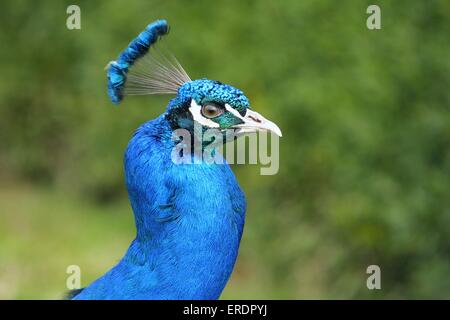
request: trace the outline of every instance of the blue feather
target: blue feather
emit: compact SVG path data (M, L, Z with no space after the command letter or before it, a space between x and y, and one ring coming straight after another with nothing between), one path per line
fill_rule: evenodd
M108 83L107 88L109 97L114 104L118 104L123 98L123 89L126 79L129 67L133 65L136 61L147 53L151 45L153 45L158 39L160 37L168 33L169 28L166 20L158 20L146 26L147 27L138 37L131 41L127 48L120 54L118 60L110 62L108 69Z
M163 114L157 119L147 122L138 129L129 144L125 156L125 168L127 187L136 222L137 235L122 260L108 272L77 295L74 299L217 299L224 288L232 271L237 255L244 224L246 207L245 198L229 166L225 164L176 165L171 160L171 153L174 143L171 138L171 128L166 118L167 114Z

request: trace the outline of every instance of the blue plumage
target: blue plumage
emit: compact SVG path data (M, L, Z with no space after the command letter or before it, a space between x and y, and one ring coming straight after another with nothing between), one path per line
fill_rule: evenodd
M173 138L174 132L179 129L187 130L195 141L202 138L202 132L207 129L216 128L225 133L230 130L240 134L262 130L269 130L281 135L277 126L250 109L249 101L242 91L226 84L206 79L191 81L182 68L171 65L159 69L157 73L165 87L153 82L151 87L146 87L147 81L138 77L134 78L137 84L142 80L142 90L148 90L152 93L159 88L177 88L175 97L169 103L165 112L157 118L147 122L138 128L129 143L125 154L124 165L126 184L135 219L137 234L125 255L116 266L90 285L75 295L74 299L217 299L226 285L235 263L244 226L246 207L245 197L227 163L220 164L203 162L200 153L192 148L190 156L199 160L193 164L181 164L173 161L173 152L179 140ZM108 71L110 99L114 102L120 102L123 87L128 79L124 76L156 40L157 36L167 32L167 23L159 21L149 25L146 31L130 44ZM194 130L198 124L203 130ZM115 74L118 69L123 76Z
M228 165L175 165L170 158L170 152L174 143L168 133L172 130L164 115L146 123L138 129L130 142L125 155L125 167L127 186L136 221L137 235L124 257L115 267L84 290L76 299L217 299L222 291L230 275L236 258L245 218L245 199Z
M123 87L125 83L128 69L131 66L140 58L146 54L152 44L156 42L158 38L168 33L169 28L166 20L158 20L146 26L147 27L138 37L134 39L120 55L117 61L112 61L108 67L108 94L113 103L118 104L123 98Z
M242 112L251 107L250 106L248 99L241 90L226 84L221 83L217 81L209 80L205 78L188 82L179 88L176 103L172 102L169 107L182 105L184 101L194 98L198 102L202 104L213 101L217 102L228 103L234 106L234 108Z

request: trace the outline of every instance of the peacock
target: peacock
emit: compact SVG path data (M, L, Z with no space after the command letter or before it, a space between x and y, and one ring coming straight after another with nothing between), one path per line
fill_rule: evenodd
M214 143L215 139L202 139L202 135L209 129L217 130L225 140L234 134L233 139L245 134L262 130L282 136L279 127L251 109L248 99L241 90L218 81L206 79L191 80L176 58L153 44L170 30L166 20L157 20L147 26L107 68L108 80L108 94L113 104L119 104L126 95L165 94L176 95L168 104L165 112L158 117L143 124L135 131L125 151L124 164L126 186L135 218L137 233L122 259L111 269L87 287L72 292L72 299L218 299L231 275L237 256L245 220L246 208L245 196L226 161L203 161L201 155L205 148ZM173 133L181 129L193 137L187 142ZM200 151L193 145L200 141ZM184 161L175 161L174 154ZM216 159L220 154L213 152ZM176 149L182 143L184 148Z

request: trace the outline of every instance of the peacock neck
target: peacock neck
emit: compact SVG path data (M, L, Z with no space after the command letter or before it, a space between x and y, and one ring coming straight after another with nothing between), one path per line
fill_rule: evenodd
M125 155L125 168L126 182L130 200L135 216L137 235L124 258L122 263L142 266L148 273L143 276L143 281L150 284L142 290L143 298L185 298L214 299L219 297L232 271L236 259L245 217L245 198L228 164L177 164L172 161L171 154L175 144L171 137L171 127L166 118L162 116L145 124L138 129L130 142ZM154 275L149 278L148 274Z

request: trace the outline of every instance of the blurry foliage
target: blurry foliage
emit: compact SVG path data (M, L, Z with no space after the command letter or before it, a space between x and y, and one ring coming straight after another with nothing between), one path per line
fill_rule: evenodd
M79 199L69 216L75 226L91 211L94 226L118 219L117 215L107 215L116 203L126 201L121 159L128 140L139 124L163 112L169 97L128 97L120 107L113 107L107 98L104 67L150 22L158 18L167 18L173 30L164 42L176 55L192 78L206 77L235 85L245 91L254 108L278 124L284 135L280 142L280 173L275 176L259 176L258 166L233 167L248 197L248 218L237 266L230 285L223 295L227 298L449 298L450 291L450 3L446 1L239 1L49 1L22 1L2 1L0 13L0 70L0 175L6 181L27 181L37 190L59 190L46 197L49 210L40 202L38 211L33 210L33 193L25 192L22 199L3 195L0 210L19 210L22 214L2 213L6 226L0 246L3 264L15 253L11 249L14 219L51 219L59 200L65 213L69 197ZM86 251L93 262L97 257L92 250L112 250L105 225L94 230L82 229L83 241L67 243L65 255L76 261ZM28 286L9 293L1 292L2 297L48 297L58 284L64 290L64 282L56 283L51 274L46 275L53 288L38 290L29 286L46 271L30 267L36 274L29 279ZM379 264L382 271L382 291L367 291L365 269L370 264ZM381 6L382 30L370 32L366 27L366 7L374 2ZM82 30L66 30L66 7L73 2L81 6ZM118 259L126 246L124 242L110 257L111 261L93 264L92 279ZM113 230L127 235L132 233L131 212L124 204L122 214L131 222ZM32 227L29 242L38 241L47 234ZM0 281L13 269L3 269L0 261ZM15 201L29 203L29 207L9 206ZM52 230L64 229L63 225L54 225ZM26 246L32 257L33 246ZM29 260L17 258L22 264Z

